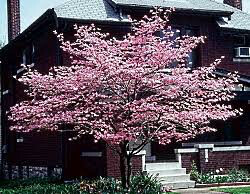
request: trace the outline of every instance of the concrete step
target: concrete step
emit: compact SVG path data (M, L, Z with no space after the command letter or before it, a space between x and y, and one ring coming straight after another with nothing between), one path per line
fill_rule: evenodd
M163 176L161 173L159 177L158 175L158 179L161 181L168 182L183 182L188 181L186 182L190 181L190 175L188 174L177 175L173 175Z
M175 182L168 182L162 181L161 183L166 187L173 189L179 189L194 188L195 186L195 181L183 181L179 182L181 181Z
M146 171L152 171L155 170L153 171L161 170L159 171L163 170L176 169L181 168L181 164L178 162L163 162L165 163L161 162L163 163L146 163Z
M177 168L175 169L159 170L148 170L147 173L151 175L155 175L158 174L163 176L166 175L166 176L171 175L179 175L186 174L186 169L184 168Z

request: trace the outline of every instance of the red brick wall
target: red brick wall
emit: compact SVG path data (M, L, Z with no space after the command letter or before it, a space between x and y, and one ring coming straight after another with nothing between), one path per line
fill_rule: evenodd
M120 166L119 155L113 150L109 147L104 144L106 143L93 143L93 138L88 136L78 140L74 141L66 141L66 146L65 151L66 155L65 164L65 178L70 179L78 177L91 178L97 178L101 176L103 177L106 176L111 177L120 178ZM138 155L140 156L135 156L132 160L132 172L134 175L142 171L142 156ZM84 157L80 156L82 152L101 152L103 156L97 157Z
M61 155L62 151L61 142L61 133L57 132L51 133L53 132L33 132L19 135L15 133L10 133L9 145L8 162L12 165L35 166L62 166L62 160ZM18 143L17 140L18 138L22 138L23 142Z
M56 38L53 33L53 24L47 23L42 26L40 30L35 31L28 39L21 42L14 47L10 47L6 55L0 57L4 57L4 65L10 69L12 75L8 76L9 83L5 83L5 89L9 89L10 93L4 97L4 101L5 107L8 111L9 106L11 106L27 98L26 97L23 91L24 87L18 82L13 79L12 76L16 75L16 71L21 68L20 65L22 63L22 59L23 51L29 46L35 45L35 56L34 58L35 68L39 70L40 72L47 73L49 68L56 65ZM62 158L61 156L62 152L61 133L52 133L48 132L40 133L28 133L20 135L24 138L24 143L16 143L16 134L13 132L10 133L7 131L4 134L4 144L8 145L8 151L5 157L5 162L8 162L9 165L19 165L42 166L62 166ZM4 123L7 130L8 125L7 118L3 118L7 120Z
M121 177L120 170L120 166L119 155L113 150L108 147L107 146L106 155L106 174L108 177L112 177L119 178ZM139 155L132 158L132 174L135 175L141 172L142 172L142 157L143 156Z
M233 151L231 152L209 152L209 158L207 163L203 160L199 161L201 162L200 166L202 171L205 172L215 171L217 169L222 168L226 171L235 168L239 169L241 165L249 165L250 168L250 152L248 151ZM204 152L202 152L201 155L203 158Z
M203 149L198 153L188 153L182 154L181 159L182 157L182 167L187 169L188 174L189 173L191 169L191 165L193 161L196 163L198 169L202 172L213 172L217 169L223 168L223 169L225 173L229 170L234 168L238 169L242 167L247 167L249 171L250 169L250 151L239 151L213 152L210 148L209 153L208 162L205 162L205 150Z
M191 165L194 161L196 165L199 170L200 166L199 162L200 162L198 153L189 153L187 154L182 154L181 157L182 164L182 168L186 168L188 174L189 173L191 169Z

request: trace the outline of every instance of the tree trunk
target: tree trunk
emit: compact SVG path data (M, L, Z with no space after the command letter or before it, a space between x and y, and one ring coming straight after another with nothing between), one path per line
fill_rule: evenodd
M127 153L127 148L128 142L127 142L120 144L121 153L120 154L120 169L122 184L123 188L129 188L130 184L131 168L130 160L131 162L131 160Z
M127 184L129 188L130 186L131 178L132 170L132 166L131 159L132 159L129 155L127 158Z
M120 156L120 167L121 179L123 188L128 188L126 177L126 158L124 154L122 153Z

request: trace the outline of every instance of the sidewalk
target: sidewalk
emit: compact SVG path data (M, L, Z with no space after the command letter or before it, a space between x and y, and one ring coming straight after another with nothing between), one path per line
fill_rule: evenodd
M249 185L244 185L246 186L241 185L243 186L225 186L217 187L201 188L197 188L183 189L173 190L173 192L176 192L182 194L225 194L224 192L210 191L218 188L236 188L245 187L249 187Z
M172 191L175 192L182 194L226 194L222 192L211 191L211 189L216 189L214 188L195 188L193 189L182 189Z

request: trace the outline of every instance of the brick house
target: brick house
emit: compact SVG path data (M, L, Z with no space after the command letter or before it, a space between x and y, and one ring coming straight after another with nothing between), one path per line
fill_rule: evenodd
M23 71L19 64L33 64L35 68L42 72L46 73L50 67L57 65L66 65L70 63L68 56L60 50L60 46L56 38L53 34L54 29L65 34L66 39L72 39L74 32L73 27L75 23L84 25L94 23L99 27L117 37L121 37L130 30L130 24L127 19L127 14L135 18L140 18L147 13L153 6L174 7L176 11L172 14L170 21L176 36L188 35L207 36L206 43L191 53L188 60L193 67L210 64L217 58L225 56L216 73L220 76L224 76L229 71L238 71L243 85L238 91L238 99L232 104L244 108L244 115L225 124L219 124L220 130L214 134L206 134L191 141L192 142L214 142L209 144L190 143L186 142L182 145L174 144L163 147L156 144L148 145L145 149L148 153L143 152L134 158L134 171L138 171L154 169L155 167L148 162L145 166L145 161L169 160L178 159L178 164L172 163L173 168L185 168L189 170L192 160L196 161L201 171L214 170L218 165L215 161L219 158L224 158L230 154L230 162L226 161L220 166L226 168L246 166L250 165L250 148L246 145L250 144L249 104L250 76L250 15L242 11L242 0L224 0L224 4L209 0L151 0L71 0L53 9L49 9L25 30L20 34L20 23L19 0L8 0L9 44L0 50L1 72L1 147L2 153L0 157L2 176L8 178L40 176L49 176L56 175L68 179L83 176L87 177L106 176L112 176L119 177L119 168L116 155L103 144L92 144L91 138L86 138L81 141L68 142L68 137L72 136L72 132L68 130L51 133L34 133L24 134L9 132L7 119L5 114L9 107L25 98L22 86L12 77L21 75ZM173 150L179 148L183 146L188 148Z

